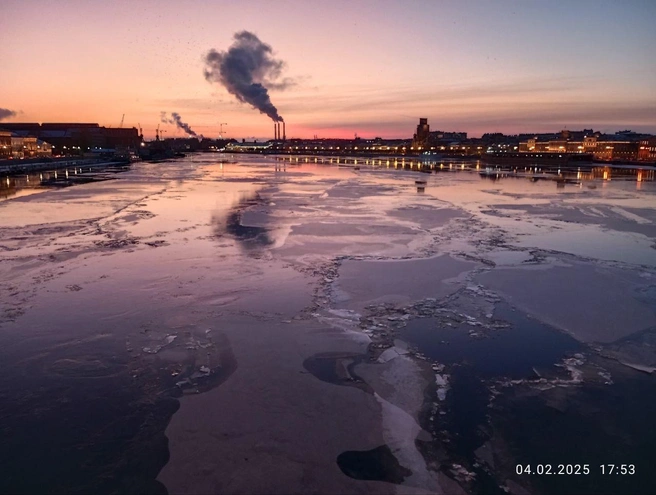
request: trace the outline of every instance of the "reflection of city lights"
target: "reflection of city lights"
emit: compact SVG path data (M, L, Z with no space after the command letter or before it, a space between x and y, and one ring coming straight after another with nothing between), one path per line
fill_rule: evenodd
M637 177L637 181L640 182L642 181L642 171L640 171L642 170L638 171Z
M603 174L603 178L604 180L608 180L608 171L604 171Z

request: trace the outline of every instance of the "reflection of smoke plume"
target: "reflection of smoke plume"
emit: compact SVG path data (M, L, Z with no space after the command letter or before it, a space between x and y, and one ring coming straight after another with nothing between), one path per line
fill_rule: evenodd
M256 254L261 248L265 248L272 245L274 241L269 235L269 229L261 226L246 226L242 224L242 217L243 211L249 207L263 204L263 198L256 192L241 197L238 203L232 206L227 214L218 211L212 214L211 221L213 228L214 235L218 238L222 238L224 234L228 234L235 239L247 254Z
M189 125L181 120L181 116L176 112L172 112L170 120L166 115L166 112L160 112L160 119L162 123L174 124L179 128L186 132L188 135L198 137L198 134L194 131L193 131Z
M7 118L15 117L17 114L17 112L4 108L0 108L0 120Z
M280 75L284 62L272 58L272 47L261 42L257 36L247 31L242 31L234 35L234 42L226 52L218 52L212 48L205 57L206 67L204 71L205 78L210 82L217 82L221 84L240 101L251 105L262 113L270 117L275 123L283 120L275 106L271 102L267 87L273 89L284 89L292 83L288 80L284 80L280 83L274 82Z

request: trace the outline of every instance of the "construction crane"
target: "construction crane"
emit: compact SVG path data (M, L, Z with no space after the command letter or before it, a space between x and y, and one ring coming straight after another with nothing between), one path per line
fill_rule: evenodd
M119 128L122 128L123 127L125 114L124 115L123 113L122 118L120 122Z

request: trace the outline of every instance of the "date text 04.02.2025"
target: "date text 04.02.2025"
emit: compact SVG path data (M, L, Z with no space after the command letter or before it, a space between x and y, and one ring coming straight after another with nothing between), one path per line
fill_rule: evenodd
M516 467L516 474L521 475L589 475L594 471L602 475L635 475L636 469L634 464L601 464L593 467L589 464L537 464L533 465L529 464L523 465L519 463Z

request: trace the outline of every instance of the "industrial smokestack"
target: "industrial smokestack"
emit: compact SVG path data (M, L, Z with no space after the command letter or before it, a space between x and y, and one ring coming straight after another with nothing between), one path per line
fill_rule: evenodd
M283 141L286 141L286 136L285 123L283 120Z
M274 124L274 141L277 140L277 127L275 121Z
M294 82L284 78L281 82L274 82L280 77L284 64L281 60L274 59L272 47L264 43L253 33L246 31L242 31L235 34L233 44L225 51L210 50L204 57L205 66L204 75L208 82L216 82L223 86L241 102L247 103L269 117L275 122L282 120L277 109L271 102L268 89L284 90Z

